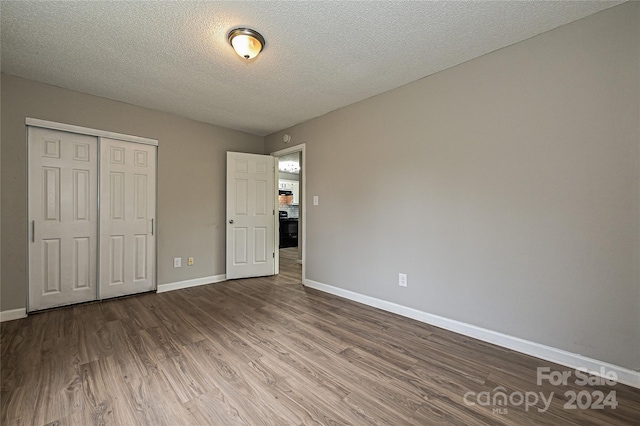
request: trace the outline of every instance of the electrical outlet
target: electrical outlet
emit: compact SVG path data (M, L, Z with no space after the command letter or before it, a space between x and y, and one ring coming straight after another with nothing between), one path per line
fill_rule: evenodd
M174 268L180 268L181 266L181 259L180 257L176 257L175 259L174 257Z
M194 262L194 258L193 257L189 257L188 260L188 266L193 266Z
M407 287L407 274L401 273L399 273L399 286L403 287Z

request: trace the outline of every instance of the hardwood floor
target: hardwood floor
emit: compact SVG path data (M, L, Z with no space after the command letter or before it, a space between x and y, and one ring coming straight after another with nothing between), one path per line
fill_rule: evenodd
M505 425L544 424L606 425L638 424L640 417L640 391L626 386L577 386L573 375L567 386L536 385L536 367L547 367L561 372L569 369L301 286L295 248L282 250L280 276L231 281L159 294L150 294L53 310L1 324L1 425L71 425L227 425L238 424L301 425L386 424L391 425L474 424ZM582 404L598 392L615 392L617 409L564 409L570 391L582 392ZM484 405L483 401L501 391L512 398L506 405ZM541 398L530 408L521 403L520 395L534 402L534 395L552 399L547 411Z

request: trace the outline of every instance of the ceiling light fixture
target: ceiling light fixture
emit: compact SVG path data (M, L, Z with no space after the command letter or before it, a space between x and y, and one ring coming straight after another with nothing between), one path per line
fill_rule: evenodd
M246 60L250 60L256 57L261 52L265 45L265 39L261 34L254 30L247 28L237 28L230 31L228 35L228 40L238 55Z
M286 172L294 174L299 174L301 168L299 164L299 162L293 161L279 161L279 171Z

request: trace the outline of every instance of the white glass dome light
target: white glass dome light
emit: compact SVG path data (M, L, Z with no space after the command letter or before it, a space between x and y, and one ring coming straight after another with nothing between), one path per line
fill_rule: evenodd
M239 56L246 60L250 60L256 57L263 49L265 45L265 41L262 35L256 31L248 28L237 28L229 31L228 38L229 42Z

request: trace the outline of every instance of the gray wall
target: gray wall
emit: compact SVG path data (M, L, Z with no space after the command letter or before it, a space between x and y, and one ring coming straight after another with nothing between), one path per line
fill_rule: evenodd
M2 74L1 115L2 242L1 297L0 310L25 308L27 232L26 161L25 117L30 117L121 133L158 139L158 283L162 284L225 273L225 186L226 150L263 154L264 141L262 137L252 135L186 119L160 112ZM173 269L172 257L183 257L183 268ZM187 267L185 257L194 256L195 266Z
M285 148L281 137L285 131L307 146L307 278L327 284L634 369L640 369L640 215L639 208L640 86L640 3L629 2L445 71L266 137L266 153ZM408 273L408 288L398 287L398 272ZM321 197L319 207L310 202L313 195Z

